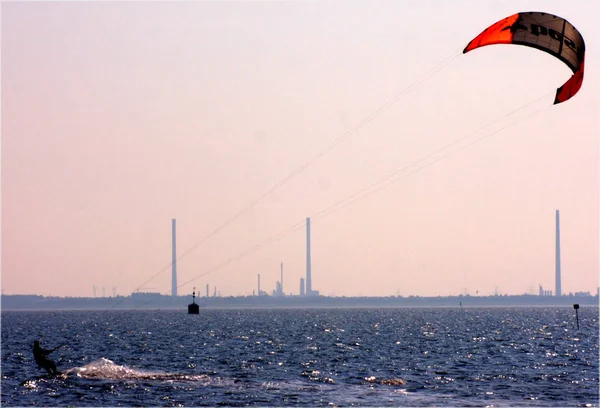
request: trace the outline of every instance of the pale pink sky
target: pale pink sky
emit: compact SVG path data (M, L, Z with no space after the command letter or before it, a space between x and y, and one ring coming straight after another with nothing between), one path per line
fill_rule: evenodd
M2 2L2 258L1 283L4 293L91 297L93 284L128 295L171 262L171 218L177 218L179 255L191 248L228 220L447 58L456 54L446 67L417 86L276 191L178 261L180 295L215 284L222 296L252 294L260 272L263 291L273 291L284 261L284 292L296 294L305 271L305 227L202 277L218 265L312 216L313 288L329 296L454 295L467 292L479 295L537 293L538 284L554 291L554 210L561 209L563 292L597 291L599 267L599 37L597 20L600 3L591 1L424 1L382 1L189 2ZM544 11L564 17L581 31L587 46L585 79L580 93L564 104L551 107L554 90L570 77L570 69L550 55L524 46L498 45L460 54L465 45L488 25L520 11ZM425 161L449 156L416 172L400 171L397 183L320 219L317 214L390 173L411 164L462 137L463 141ZM171 276L168 268L140 289L170 293ZM501 131L469 146L471 142L505 126ZM467 137L471 132L491 124L486 130ZM527 104L515 117L507 114Z

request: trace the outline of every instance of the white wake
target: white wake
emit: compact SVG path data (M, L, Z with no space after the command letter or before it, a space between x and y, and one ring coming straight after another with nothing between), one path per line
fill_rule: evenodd
M67 376L72 375L82 378L90 378L114 380L152 380L191 381L208 380L211 378L206 375L195 375L175 374L158 371L142 370L116 364L111 360L104 358L99 359L81 367L76 367L65 370L62 374Z

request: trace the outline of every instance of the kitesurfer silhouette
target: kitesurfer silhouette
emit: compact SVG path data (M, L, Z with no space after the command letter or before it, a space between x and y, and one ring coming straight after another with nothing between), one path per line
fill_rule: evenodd
M40 347L38 340L34 341L33 350L34 358L39 368L43 368L51 375L56 375L61 373L57 370L55 362L47 358L48 355L62 346L60 345L50 350Z

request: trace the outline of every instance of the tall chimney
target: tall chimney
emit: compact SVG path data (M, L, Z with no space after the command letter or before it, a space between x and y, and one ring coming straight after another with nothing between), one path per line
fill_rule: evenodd
M556 210L556 246L555 253L556 251L555 257L556 255L555 262L555 296L561 296L561 270L560 247L560 227L559 210Z
M312 294L311 275L311 262L310 239L310 218L307 218L306 221L306 295L309 296Z
M260 274L258 274L258 293L259 297L261 295L260 280Z
M176 252L176 219L172 219L172 297L177 297L177 274L176 263L177 259Z
M283 293L283 262L281 262L281 281L280 279L281 285L281 294L283 295L284 291Z

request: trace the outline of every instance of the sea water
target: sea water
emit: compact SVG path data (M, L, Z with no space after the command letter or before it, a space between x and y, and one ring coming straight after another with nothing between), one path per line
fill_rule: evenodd
M599 406L599 324L598 307L579 309L579 330L573 308L507 308L288 309L202 310L199 315L188 315L185 310L30 311L3 311L1 317L1 405L7 406L407 406ZM32 344L38 338L45 349L66 344L51 355L62 374L53 378L37 367L32 354Z

